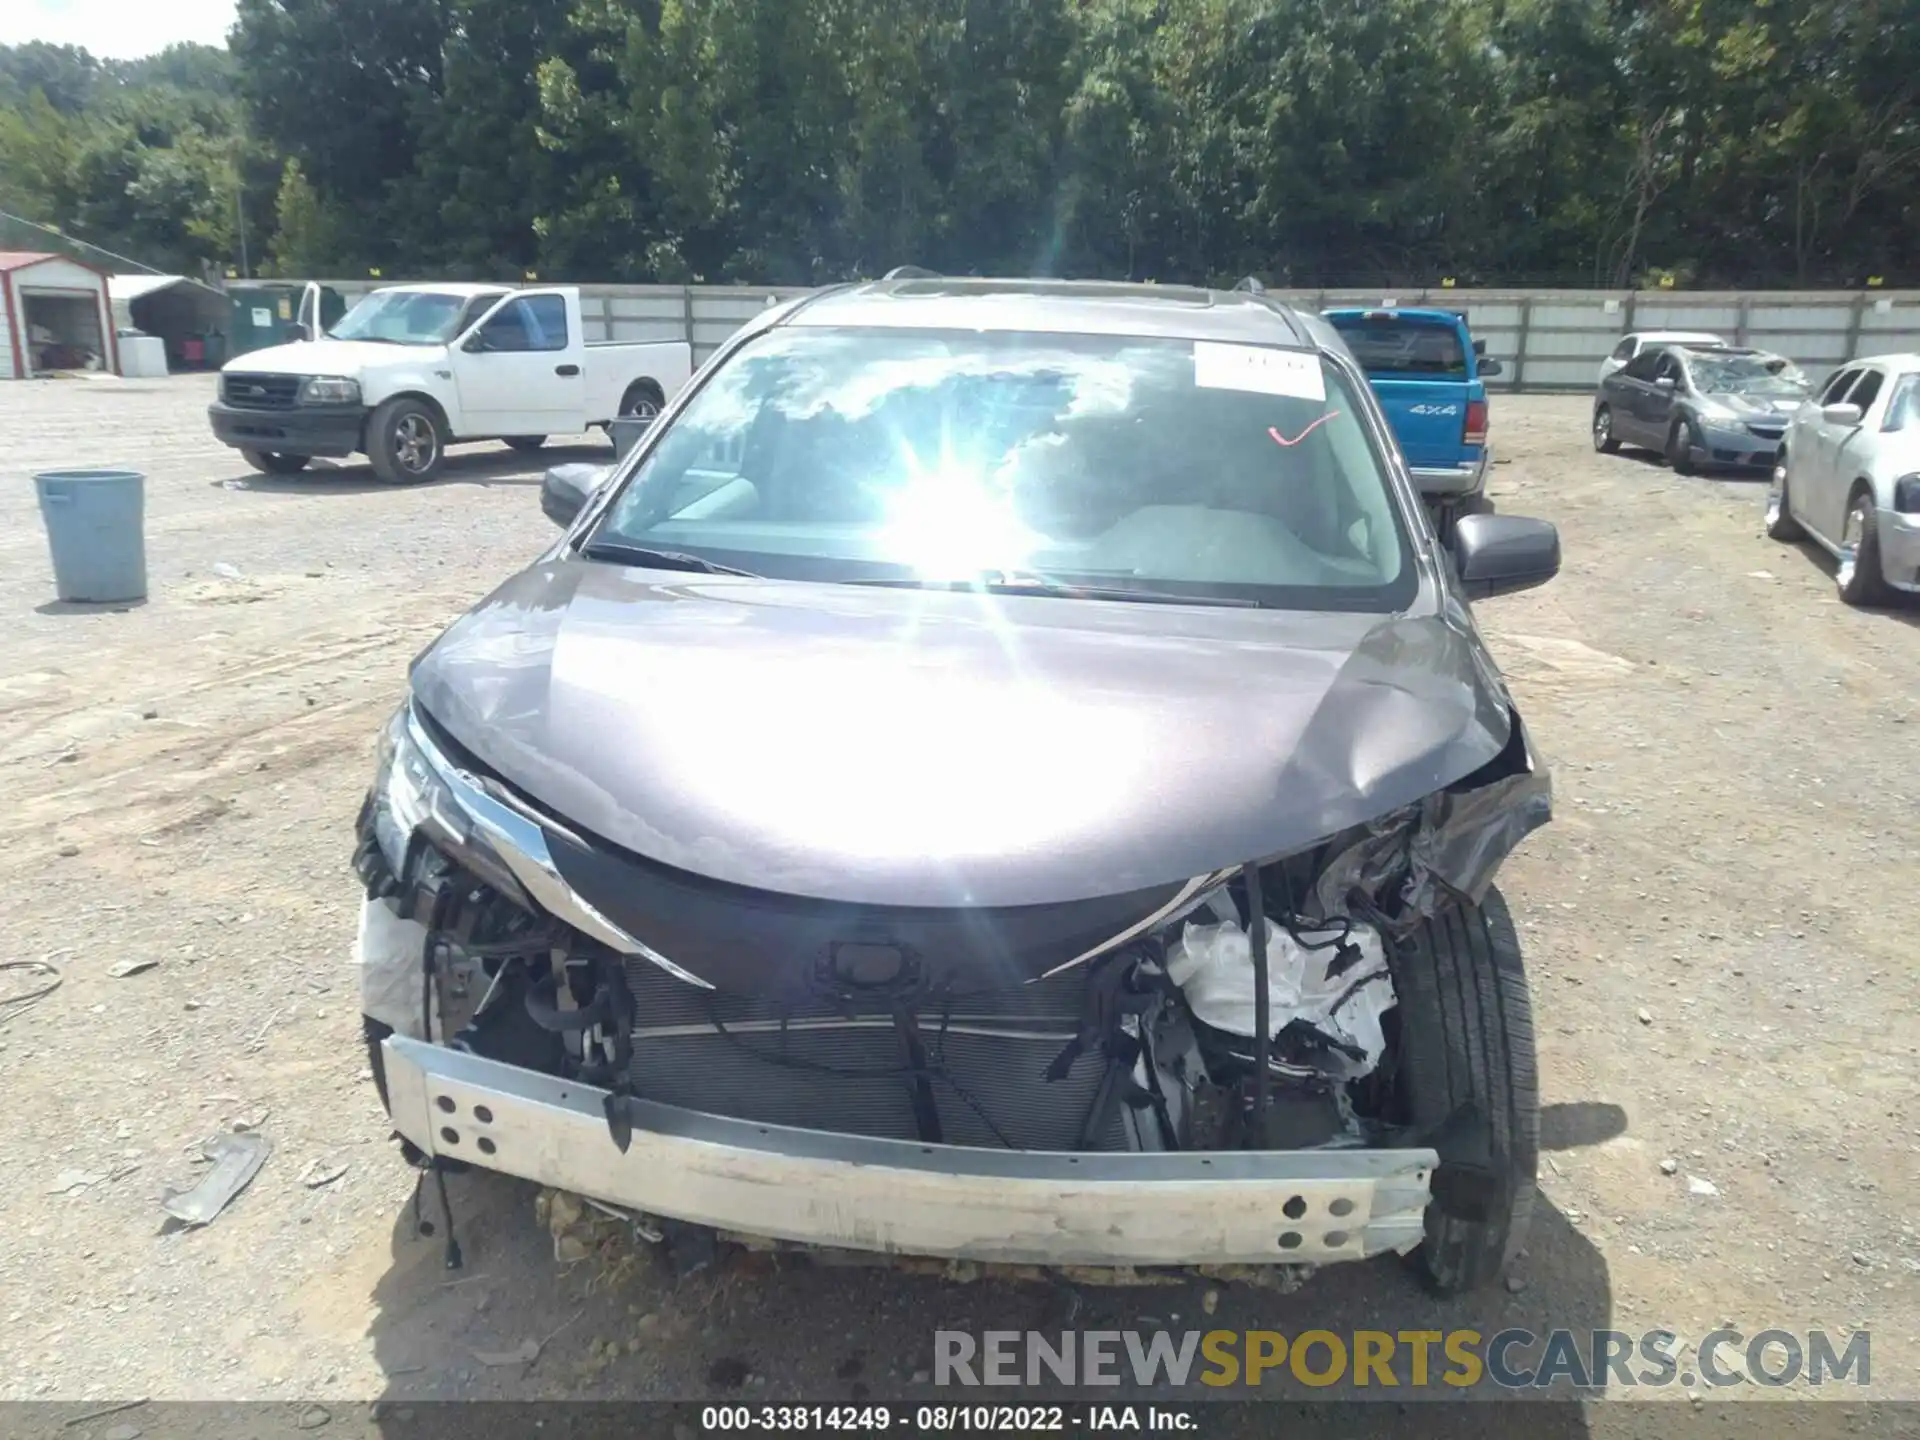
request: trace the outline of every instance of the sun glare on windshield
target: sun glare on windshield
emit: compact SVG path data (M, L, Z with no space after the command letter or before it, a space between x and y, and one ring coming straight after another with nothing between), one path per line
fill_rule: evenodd
M1047 540L1020 520L1001 476L953 453L945 444L932 466L925 463L903 436L898 445L904 479L882 491L882 533L887 551L918 574L932 578L965 579L987 571L1023 570Z

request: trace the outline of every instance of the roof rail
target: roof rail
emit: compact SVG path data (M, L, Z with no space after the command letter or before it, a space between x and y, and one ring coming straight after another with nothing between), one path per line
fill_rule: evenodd
M883 281L890 281L912 279L941 278L937 272L916 265L903 265L892 268L882 276Z
M1266 294L1266 286L1252 275L1243 278L1234 285L1233 291L1261 295Z

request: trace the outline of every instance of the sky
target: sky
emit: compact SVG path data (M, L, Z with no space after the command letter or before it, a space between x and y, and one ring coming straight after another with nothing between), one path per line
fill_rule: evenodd
M0 45L36 40L81 46L104 58L135 58L156 52L177 41L192 41L221 46L235 14L235 0L0 0Z

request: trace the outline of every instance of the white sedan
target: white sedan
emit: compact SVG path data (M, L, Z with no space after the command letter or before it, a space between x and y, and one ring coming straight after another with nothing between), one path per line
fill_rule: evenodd
M1621 369L1646 350L1664 345L1680 345L1695 349L1723 347L1728 343L1723 337L1707 332L1675 330L1649 330L1632 332L1623 336L1608 356L1601 361L1598 382L1604 382L1608 376Z
M1767 535L1782 542L1810 538L1835 557L1839 598L1853 606L1889 601L1893 592L1920 593L1920 354L1863 358L1845 365L1796 414L1787 431L1766 507Z

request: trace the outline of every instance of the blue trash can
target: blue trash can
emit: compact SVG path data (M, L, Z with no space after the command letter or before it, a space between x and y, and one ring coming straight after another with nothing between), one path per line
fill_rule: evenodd
M147 582L144 542L144 475L134 471L98 469L39 472L34 477L51 552L57 596L61 601L87 603L127 602L146 598Z
M623 459L647 432L654 422L654 417L619 416L608 422L608 430L614 444L616 460Z

